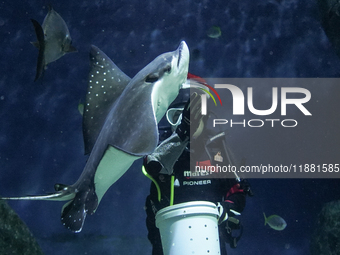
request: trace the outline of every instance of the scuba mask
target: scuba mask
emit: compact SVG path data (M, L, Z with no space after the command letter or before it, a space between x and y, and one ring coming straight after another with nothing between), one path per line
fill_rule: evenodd
M166 114L166 118L168 122L171 126L171 129L173 133L181 122L182 118L182 112L184 108L182 107L180 108L171 108L167 110Z

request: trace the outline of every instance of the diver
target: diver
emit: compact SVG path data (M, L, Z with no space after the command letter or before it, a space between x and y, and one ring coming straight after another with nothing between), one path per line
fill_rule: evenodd
M165 128L159 144L154 153L144 158L143 171L152 181L149 194L146 199L145 208L147 216L146 221L148 232L148 238L152 245L152 255L162 255L163 251L159 229L156 227L155 216L159 210L170 205L193 201L207 201L222 205L223 211L219 219L219 234L221 254L226 255L226 243L229 243L230 247L235 248L242 234L243 227L235 216L242 212L246 203L246 195L252 195L248 182L240 179L237 175L214 177L205 171L199 178L197 182L197 171L189 168L195 166L210 166L218 164L228 165L232 164L229 151L226 145L225 132L212 132L206 124L209 115L201 116L201 96L196 92L191 94L187 88L181 91L179 95L168 109L166 117L171 126L171 131ZM162 141L165 136L169 137ZM234 232L238 233L235 237Z

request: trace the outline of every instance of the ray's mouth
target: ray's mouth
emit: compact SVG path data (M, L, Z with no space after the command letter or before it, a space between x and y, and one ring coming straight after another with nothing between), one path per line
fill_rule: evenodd
M183 41L182 41L179 46L178 49L178 58L177 67L179 67L180 63L181 59L182 60L184 48L186 45L187 44Z
M177 67L179 67L180 61L181 60L183 47L182 44L181 44L179 48L179 54L178 58Z

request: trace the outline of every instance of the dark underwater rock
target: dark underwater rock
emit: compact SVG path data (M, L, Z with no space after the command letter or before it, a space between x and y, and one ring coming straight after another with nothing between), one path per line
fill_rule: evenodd
M0 200L0 255L44 255L37 243L35 239L23 221L19 217L10 207L4 200Z
M340 57L340 2L337 0L318 0L319 10L321 18L321 22L324 30L326 34L334 48L337 55Z
M322 209L318 217L317 221L317 225L312 238L311 247L311 255L340 255L340 201L335 201L326 204Z

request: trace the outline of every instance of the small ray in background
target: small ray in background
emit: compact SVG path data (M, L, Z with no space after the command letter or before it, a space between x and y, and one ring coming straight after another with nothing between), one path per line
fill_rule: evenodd
M37 38L37 42L32 42L33 45L39 49L36 72L35 81L39 79L43 74L44 70L48 64L58 59L67 53L76 52L76 48L72 44L72 40L67 26L65 22L59 14L50 7L49 6L49 11L44 20L42 26L41 26L37 20L31 19L31 21L34 27Z

